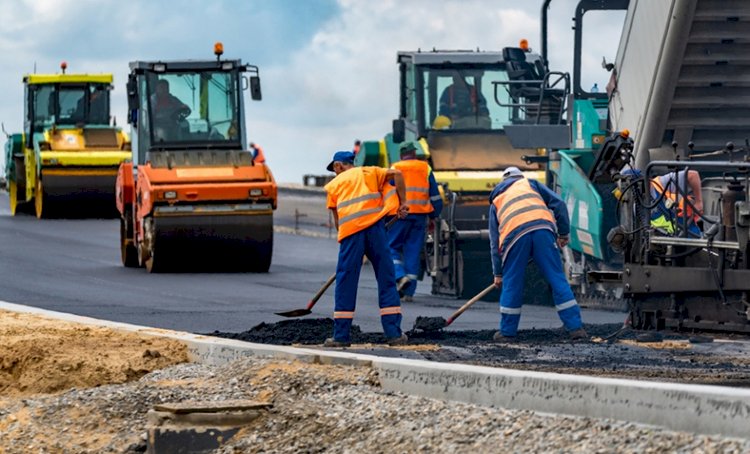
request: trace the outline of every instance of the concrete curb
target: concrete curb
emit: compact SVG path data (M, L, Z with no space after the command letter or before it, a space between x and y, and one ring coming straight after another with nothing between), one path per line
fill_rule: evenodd
M55 319L180 340L187 345L191 361L215 365L220 365L242 357L255 356L295 359L307 362L372 367L378 371L384 389L432 398L473 403L481 405L588 417L617 419L660 426L675 430L747 438L750 425L750 390L716 386L690 385L525 371L374 356L335 351L257 344L101 320L57 312L0 301L0 310L35 314Z

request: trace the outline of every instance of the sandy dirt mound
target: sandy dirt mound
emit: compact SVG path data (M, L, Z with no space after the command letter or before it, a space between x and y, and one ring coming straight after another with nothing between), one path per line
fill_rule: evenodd
M135 380L152 371L187 361L186 347L177 341L147 337L132 333L116 332L112 330L53 320L34 315L0 311L0 396L13 396L57 392L72 388L86 388Z

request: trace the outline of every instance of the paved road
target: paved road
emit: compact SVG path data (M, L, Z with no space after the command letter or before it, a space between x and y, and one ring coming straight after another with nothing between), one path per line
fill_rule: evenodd
M70 220L39 220L27 215L13 217L9 216L7 192L0 194L0 300L110 320L193 332L244 331L262 322L282 321L274 312L302 307L335 268L337 245L335 240L276 233L272 270L267 274L226 273L222 274L166 274L150 275L141 269L128 269L121 266L119 256L119 221L110 219ZM430 286L424 282L416 301L405 308L404 329L410 329L417 315L447 317L462 302L425 295ZM356 322L366 331L380 331L375 280L370 268L363 271ZM496 304L480 303L465 314L452 326L456 329L494 329L499 316ZM280 204L287 205L278 212L277 225L293 225L294 205L317 212L323 201L296 195L282 197ZM526 306L521 328L560 326L553 308ZM592 311L584 311L585 320L590 323L614 323L622 321L623 314ZM313 316L330 317L333 309L332 291L328 292L318 304ZM321 232L327 232L327 228L318 226Z

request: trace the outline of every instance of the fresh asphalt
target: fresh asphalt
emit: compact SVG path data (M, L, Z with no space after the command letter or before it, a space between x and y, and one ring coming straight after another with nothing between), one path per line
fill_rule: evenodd
M269 274L231 273L205 273L149 274L143 269L128 269L121 266L119 254L119 224L117 219L63 219L39 220L29 215L10 216L7 192L0 192L0 300L108 320L199 333L245 331L262 322L272 323L284 320L273 312L302 308L336 267L337 243L330 236L321 194L281 193L275 223L285 231L298 231L314 235L305 236L276 232L273 261ZM429 296L429 281L422 281L414 302L405 304L403 329L411 329L417 316L438 316L446 318L464 301ZM377 305L377 289L372 269L368 267L362 272L355 321L364 331L381 331ZM498 304L481 302L467 311L452 325L451 329L495 329L499 319ZM559 327L560 323L553 308L526 305L523 309L521 329ZM618 323L624 319L624 314L583 309L585 323ZM331 317L333 309L333 289L329 289L308 317ZM487 270L488 282L492 271Z

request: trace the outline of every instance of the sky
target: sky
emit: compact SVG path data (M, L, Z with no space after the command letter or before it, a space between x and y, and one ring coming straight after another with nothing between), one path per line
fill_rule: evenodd
M222 41L226 58L237 58L260 67L263 100L255 103L245 96L248 139L262 145L268 163L278 182L302 182L302 174L326 174L325 167L334 151L351 148L354 139L377 140L387 133L398 112L398 71L395 54L400 50L433 49L464 49L499 50L507 46L516 46L520 38L527 38L533 50L540 50L540 0L173 0L0 0L0 87L0 119L8 133L23 129L23 74L59 72L60 61L67 61L68 72L113 73L112 113L127 130L125 84L130 60L212 58L213 43ZM609 75L601 67L602 56L614 61L624 13L589 13L584 34L583 86L605 85ZM553 0L550 10L549 43L551 70L572 71L573 47L572 17L577 0Z

